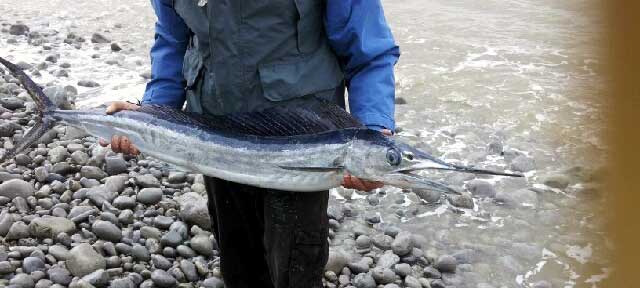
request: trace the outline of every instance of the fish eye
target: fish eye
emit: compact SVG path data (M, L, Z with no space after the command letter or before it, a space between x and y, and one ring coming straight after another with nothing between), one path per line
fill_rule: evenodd
M387 150L386 158L388 163L393 166L398 166L400 163L402 159L401 160L401 156L397 149L393 149L393 148Z
M411 160L410 161L414 159L414 156L412 152L403 152L403 154L407 160Z

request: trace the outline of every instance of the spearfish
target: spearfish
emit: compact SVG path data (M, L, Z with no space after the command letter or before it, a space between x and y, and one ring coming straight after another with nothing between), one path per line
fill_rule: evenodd
M447 163L377 131L366 128L343 109L334 104L322 102L302 105L287 105L255 112L206 117L163 106L143 105L137 111L122 111L107 116L103 110L59 110L32 79L12 63L0 58L0 62L20 81L34 101L39 115L37 123L14 147L6 152L0 160L3 163L30 146L57 123L77 127L94 136L109 139L114 135L126 135L141 152L185 170L244 184L287 191L319 191L341 186L344 174L348 173L363 180L378 181L401 188L414 189L433 189L453 194L457 192L443 184L425 178L415 173L424 170L447 170L468 173L522 177L522 175L479 169Z

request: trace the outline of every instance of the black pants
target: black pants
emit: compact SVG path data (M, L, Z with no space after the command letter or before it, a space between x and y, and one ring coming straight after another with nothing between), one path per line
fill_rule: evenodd
M208 207L212 222L212 228L220 249L220 268L227 288L260 287L289 288L322 287L323 270L328 256L328 218L326 213L328 202L328 191L295 193L254 187L214 178L204 177L209 199Z

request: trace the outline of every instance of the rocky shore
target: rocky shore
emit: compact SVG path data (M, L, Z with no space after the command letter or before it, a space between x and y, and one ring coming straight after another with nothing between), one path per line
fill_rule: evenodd
M74 128L59 126L47 133L37 145L12 159L0 172L0 286L21 287L223 287L216 242L210 231L205 192L202 176L170 170L167 165L148 159L125 157L97 144L95 139ZM332 247L324 276L325 287L389 288L398 287L452 287L458 262L456 256L428 254L422 249L423 239L394 225L381 226L379 216L363 213L347 205L333 205L329 208ZM34 31L24 24L2 25L2 35L10 42L21 40L42 47L43 59L38 63L17 62L18 66L36 77L44 72L64 78L71 67L58 59L49 46L57 40L80 49L87 43L106 45L114 52L120 51L119 46L100 34L86 35L68 34L63 38ZM0 134L5 149L11 148L35 122L35 105L16 79L0 68ZM76 86L51 85L43 89L61 109L72 109L77 91ZM80 80L77 86L94 87L101 84L88 80ZM368 201L377 201L374 194Z

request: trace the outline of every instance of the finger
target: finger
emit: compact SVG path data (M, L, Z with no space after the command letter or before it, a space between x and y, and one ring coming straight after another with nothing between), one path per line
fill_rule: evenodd
M112 103L107 107L106 112L106 114L112 114L121 110L121 102L117 101Z
M387 129L383 129L382 131L381 129L381 133L387 136L393 136L393 134L391 130Z
M125 136L123 136L121 141L121 145L122 153L127 154L131 154L131 145L132 147L130 140Z
M113 135L111 141L111 149L115 152L120 152L120 136L117 135Z
M99 139L98 143L103 147L107 147L110 143L105 140L101 138L102 139Z
M367 188L363 182L359 178L355 177L351 177L351 180L353 184L354 188L358 190L367 192L368 191Z
M135 156L140 154L140 151L133 145L131 145L131 152L130 154Z

